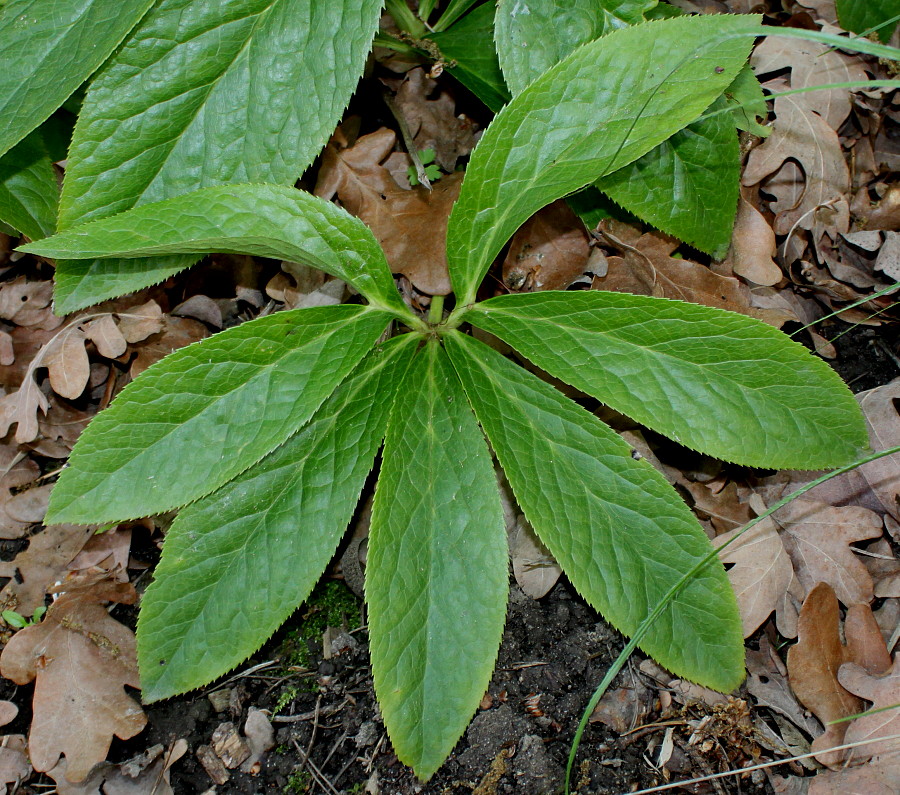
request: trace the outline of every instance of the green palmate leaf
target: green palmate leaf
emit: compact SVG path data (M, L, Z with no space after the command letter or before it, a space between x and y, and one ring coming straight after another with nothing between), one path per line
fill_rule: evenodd
M0 12L0 59L4 66L0 79L0 117L4 119L0 137L0 154L5 153L52 114L104 61L152 5L154 0L8 0Z
M514 95L520 93L531 82L557 63L567 57L576 47L600 37L611 31L644 21L646 13L658 4L658 0L499 0L496 13L495 36L499 61L507 84Z
M361 490L382 441L393 396L415 351L414 335L395 338L367 357L324 403L306 426L279 448L220 489L183 510L166 535L163 557L154 574L155 580L143 598L138 629L138 649L144 702L150 702L201 686L229 670L253 653L308 595L329 562L352 515Z
M497 484L488 450L459 382L441 346L432 340L414 361L392 411L373 511L366 576L372 666L376 692L390 738L399 758L426 779L439 767L463 732L489 682L504 623L508 576L505 534Z
M88 279L90 263L96 257L141 257L179 253L242 253L300 262L327 272L350 283L371 302L405 316L410 316L396 289L383 252L368 227L333 204L296 189L270 185L235 185L212 187L156 203L141 206L113 217L94 221L26 247L29 252L59 258L87 259L80 273L72 262L67 272L57 273L57 286L69 288L67 294L80 296L80 303L93 303L105 296L116 282L95 273ZM153 274L155 282L167 275L167 265L148 267L145 260L130 260L135 272Z
M862 34L900 14L900 3L896 0L836 0L835 4L840 25L846 30ZM896 27L896 23L879 28L878 35L882 42L887 43Z
M509 101L510 95L502 74L494 45L494 9L492 3L488 2L474 9L448 30L433 34L429 38L437 44L444 59L454 65L447 68L448 72L473 93L492 111L497 112Z
M74 135L60 209L60 229L210 185L240 182L292 184L320 151L345 108L361 74L380 15L382 0L224 0L214 3L160 0L90 85ZM117 260L74 266L60 262L59 273L69 276L58 295L59 304L69 310L98 300L96 291L76 300L71 291L85 279L104 278L116 295L155 283L166 265L170 276L194 260L183 256L155 263L146 275L133 264Z
M760 84L748 63L738 74L734 81L725 91L723 96L728 106L732 108L732 121L737 128L761 137L767 137L771 132L771 128L758 122L758 118L766 118L768 114L768 106Z
M739 197L740 150L732 118L728 115L718 115L692 123L634 162L598 180L595 185L621 206L656 227L715 257L723 257L728 250ZM711 107L726 106L721 98Z
M474 306L464 317L473 324L502 338L546 371L681 444L728 461L759 467L814 469L840 465L856 458L867 444L866 424L851 393L831 368L777 330L757 320L718 309L659 298L596 291L531 293L501 296Z
M47 515L47 522L99 523L149 515L176 508L210 493L259 460L297 431L370 349L391 318L386 312L347 305L283 312L251 321L179 350L150 368L116 398L111 407L97 416L81 436L53 493Z
M59 189L56 174L39 131L34 131L0 158L0 219L29 238L36 239L52 234L55 228Z
M544 382L477 340L455 332L446 337L447 349L466 392L529 522L581 594L617 628L630 636L671 587L711 551L710 543L690 511L661 475L646 461L632 459L630 447L610 428ZM715 562L696 577L644 638L641 648L676 674L726 692L737 686L744 677L742 630L736 600L722 565Z
M237 182L292 183L314 159L333 130L359 80L383 4L377 0L224 0L215 4L173 0L160 0L91 84L75 131L60 209L61 228L210 185Z
M656 227L716 256L725 256L737 208L740 154L734 128L727 117L717 116L707 120L696 121L632 163L600 179L595 185L625 209ZM559 0L502 0L497 9L497 47L506 80L515 95L533 80L581 46L615 29L638 23L656 6L656 0L580 0L570 3ZM739 74L749 73L751 80L756 81L746 64ZM546 36L546 30L554 30L554 36Z
M742 33L757 26L758 16L720 16L673 18L620 29L582 47L534 81L498 115L475 149L448 225L447 254L453 288L463 306L471 302L486 269L516 228L539 208L635 160L699 116L731 82L745 62L751 41Z

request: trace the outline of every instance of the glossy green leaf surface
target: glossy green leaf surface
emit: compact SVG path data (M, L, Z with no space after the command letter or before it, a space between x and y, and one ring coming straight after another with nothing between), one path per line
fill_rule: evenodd
M725 257L729 246L738 203L741 158L738 140L731 115L721 114L690 124L637 160L597 181L596 186L621 206L657 228L717 258ZM711 107L711 111L726 105L720 98Z
M301 262L349 282L371 302L404 315L409 314L396 289L383 252L368 227L333 204L296 189L271 185L235 185L211 187L156 203L141 206L115 216L84 224L22 249L49 257L86 259L85 269L95 257L120 257L135 258L176 253L228 253L249 254ZM102 299L116 283L84 271L73 281L72 267L56 276L59 292L77 291L81 303L93 303ZM133 260L137 272L154 274L153 282L169 276L166 264L159 270L142 260Z
M453 288L463 305L470 303L488 266L517 227L541 207L637 159L700 115L733 79L747 58L751 39L743 33L757 26L757 16L710 15L654 21L618 30L584 46L540 76L502 110L481 139L472 156L460 195L448 221L447 256Z
M153 4L153 0L7 0L0 12L0 62L4 63L0 77L0 118L4 119L0 132L0 154L5 153L52 114L106 59Z
M57 177L39 131L34 131L0 158L0 220L32 239L42 238L55 232L56 216L59 193Z
M565 58L578 46L598 38L611 31L644 21L646 13L658 4L658 0L499 0L496 13L495 36L498 56L505 80L514 95L522 91L534 79Z
M52 494L47 522L96 523L146 516L179 507L210 493L252 465L296 433L370 349L390 320L388 313L349 305L285 311L241 324L198 343L181 348L151 367L117 396L108 410L99 413L80 437Z
M154 573L154 582L143 597L138 628L138 648L143 700L149 702L200 687L239 664L256 650L307 597L328 564L353 513L363 485L383 437L393 396L415 351L415 337L408 335L393 339L367 357L319 408L308 424L276 450L223 487L183 510L166 534L162 558Z
M836 0L835 5L840 25L846 30L861 34L900 14L900 4L895 0ZM896 27L896 23L878 29L878 36L882 42L887 43Z
M60 228L215 184L242 182L293 183L326 143L358 82L380 16L380 0L224 0L212 4L187 0L160 0L90 85L75 132L60 210Z
M464 317L473 324L500 337L546 371L681 444L718 458L750 466L795 469L818 469L845 464L857 458L868 443L864 420L849 390L830 367L776 329L757 320L723 310L666 299L598 291L532 293L501 296L476 305Z
M345 109L360 77L380 16L382 0L223 0L213 3L190 0L160 0L90 85L75 132L60 207L59 229L211 185L253 182L292 185L321 150ZM89 287L88 301L77 292L83 279L111 285L103 299L147 286L188 266L195 258L182 256L140 265L116 259L77 264L58 262L58 273L67 277L59 288L56 303L71 310L97 301L97 291Z
M497 112L510 100L510 94L502 74L494 45L494 10L492 2L486 2L474 9L447 30L429 36L438 46L445 60L456 64L446 70L478 97L490 110Z
M446 347L466 392L529 522L584 598L623 633L630 635L673 585L712 550L707 537L683 501L659 473L646 461L632 459L630 446L605 424L532 374L478 341L454 331L446 337ZM726 692L737 686L744 677L743 639L736 600L722 565L715 561L690 583L648 633L640 646L665 667L683 677Z
M630 164L598 180L595 185L626 210L662 230L714 256L723 257L728 248L737 207L740 161L738 142L730 119L724 115L694 122ZM497 47L506 80L514 95L577 48L615 29L639 23L656 5L656 0L578 0L572 3L555 0L501 0L497 10ZM739 74L748 70L746 64Z
M508 583L506 538L496 478L486 444L460 384L442 348L433 340L416 356L391 413L373 511L366 573L371 659L376 692L391 742L399 758L423 778L429 777L445 759L465 729L489 683L504 624Z

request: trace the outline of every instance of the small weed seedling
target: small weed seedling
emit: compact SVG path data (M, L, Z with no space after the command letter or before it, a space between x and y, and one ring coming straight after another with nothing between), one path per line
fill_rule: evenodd
M598 291L511 294L477 302L477 290L491 263L520 224L548 203L593 184L626 198L636 181L614 177L736 93L759 20L749 16L682 17L620 27L523 77L477 145L447 228L447 259L456 302L448 312L436 297L426 319L406 307L371 230L334 205L288 186L323 144L356 79L328 88L326 113L275 103L259 112L222 110L240 88L245 60L269 57L260 42L287 29L286 3L268 3L216 83L200 73L209 102L178 115L197 94L153 77L174 14L182 28L208 4L160 1L92 82L73 141L59 218L61 232L23 249L58 260L57 304L66 311L154 283L210 252L250 254L305 263L348 282L366 303L279 312L248 322L171 354L132 382L82 434L52 495L47 522L104 523L180 509L141 608L138 639L143 698L150 702L202 686L252 655L309 594L337 548L380 448L383 452L373 511L365 585L375 689L395 752L424 779L434 774L461 735L488 684L503 630L508 584L506 538L491 446L529 522L583 597L625 634L633 634L683 576L711 557L711 544L678 494L609 427L551 386L468 333L471 327L498 337L543 370L685 446L744 466L817 469L851 462L867 444L865 425L852 395L829 367L775 329L745 316L677 301ZM640 640L642 649L682 677L728 692L743 679L743 647L736 601L722 566L710 559L666 606ZM378 18L379 2L304 3L319 17L309 29L343 47L331 17L347 10L346 58L359 70ZM312 113L315 129L299 152L285 128ZM147 109L109 109L148 87L160 92ZM160 120L185 126L169 150L155 143ZM255 138L227 129L239 116L270 124ZM288 74L290 85L324 86L319 64L303 79ZM209 46L208 70L224 45L199 37L195 47ZM684 227L683 238L703 247L702 230ZM273 73L287 74L279 43ZM146 87L131 85L145 61ZM199 151L224 159L195 164ZM720 251L724 239L714 235L706 250ZM133 1L136 20L149 4ZM109 119L130 120L113 131Z
M0 614L8 626L17 629L22 629L39 623L46 612L47 608L42 605L34 610L30 618L23 616L19 613L11 609L3 610Z

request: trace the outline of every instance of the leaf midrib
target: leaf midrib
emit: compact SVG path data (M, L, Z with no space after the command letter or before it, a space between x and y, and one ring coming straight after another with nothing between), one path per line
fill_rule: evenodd
M643 515L623 504L614 502L610 499L604 499L592 492L587 492L582 488L582 492L588 496L587 504L594 506L607 518L607 524L610 529L611 534L617 534L617 528L621 524L612 521L611 506L627 513ZM517 402L522 402L510 397L510 393L503 389L503 385L487 367L486 363L473 352L461 345L461 349L465 351L468 360L477 364L493 387L495 393ZM565 446L543 438L544 434L538 427L533 424L527 414L522 414L518 417L520 422L527 422L532 429L535 438L541 439L552 449L563 449ZM637 488L638 484L626 478L613 470L605 468L607 472L615 476L617 480L625 480L629 486ZM649 612L654 601L645 588L644 595L644 604ZM630 634L634 628L625 629L623 620L613 621L619 630ZM610 547L614 553L624 545L618 545L610 538ZM590 455L583 450L573 447L567 448L581 455ZM542 543L547 544L535 528ZM600 457L593 456L601 466ZM606 600L606 607L610 606L610 601ZM639 618L634 625L636 626L641 622ZM644 578L645 583L649 583L649 578ZM591 428L585 428L589 433ZM651 494L647 496L658 498Z
M47 62L60 43L68 39L74 27L83 17L88 15L94 5L93 1L86 5L74 20L56 36L45 43L44 54L32 61L33 67L29 70L29 74L33 74L38 71L40 66ZM30 85L24 81L12 94L7 101L0 105L0 110L14 105L17 106L23 103L16 99L25 92L26 96ZM28 4L28 9L38 3L34 0ZM9 49L16 50L14 46ZM125 36L129 35L126 31Z
M242 45L237 49L234 55L215 78L200 88L205 89L202 100L198 101L189 118L183 126L177 136L168 141L168 151L152 173L147 175L143 189L136 195L129 206L134 207L149 202L144 199L159 175L169 162L175 149L187 130L193 125L199 114L205 107L212 93L221 80L230 70L247 48L251 45L259 27L263 23L274 6L283 0L271 0L267 6L256 13L230 20L227 24L233 24L255 16L259 17L252 25L249 33ZM178 41L167 53L202 35L206 35L222 25L204 30L188 39ZM144 109L137 116L145 113L162 103L154 103L154 105ZM66 207L71 211L75 198ZM184 91L169 98L165 101L188 92ZM81 201L80 195L77 200Z
M314 343L325 341L354 321L364 317L367 310L363 310L337 325L325 335L316 337L300 347L290 349L264 369L262 369L252 377L220 395L213 401L204 406L202 410L184 422L171 424L171 428L149 445L142 447L138 454L129 459L128 465L132 465L138 458L142 457L167 440L172 433L192 423L208 411L220 401L225 399L240 389L245 389L263 375L268 373L288 356ZM65 505L63 509L83 500L103 485L102 479L97 484L77 495ZM268 454L268 452L259 458L248 463L246 467L234 475L235 478L242 474ZM189 500L187 504L201 498L197 497L193 500ZM104 472L95 473L104 476ZM191 346L197 346L199 342Z
M592 330L587 333L597 335L608 342L610 339L639 350L645 351L648 356L653 355L685 365L697 368L705 373L711 369L729 363L739 364L742 360L734 360L707 365L700 363L691 362L668 353L648 346L614 337L611 332ZM790 405L779 400L779 390L774 390L774 395L764 391L773 389L771 385L764 388L741 383L716 372L716 380L724 381L745 391L752 390L765 396L785 409L794 410ZM545 318L540 319L553 325L567 330L577 346L589 353L575 338L575 331L585 332L585 329L566 323L564 319L550 321ZM516 314L507 310L492 308L481 308L476 311L504 314L511 317L515 320L522 320Z

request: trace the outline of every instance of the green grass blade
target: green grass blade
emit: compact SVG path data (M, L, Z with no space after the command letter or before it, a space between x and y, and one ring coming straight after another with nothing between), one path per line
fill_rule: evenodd
M795 492L780 500L749 522L725 544L714 550L690 572L681 578L643 621L632 637L609 668L586 706L574 736L567 763L565 781L565 793L569 795L571 777L577 752L585 729L594 710L612 682L625 665L645 634L649 632L658 618L662 616L682 590L707 567L714 564L722 550L729 546L753 527L793 500L801 496L816 486L832 478L846 473L874 460L900 452L899 446L874 453L859 460L834 470L804 485Z
M896 16L899 9L897 0L836 0L835 5L840 25L846 30L865 36L877 30L881 42L886 44L890 39L897 22L900 17Z
M741 155L732 115L721 115L692 123L632 163L598 180L595 185L620 206L657 228L716 258L724 257L729 247L738 204ZM720 98L711 107L725 106L725 100Z

